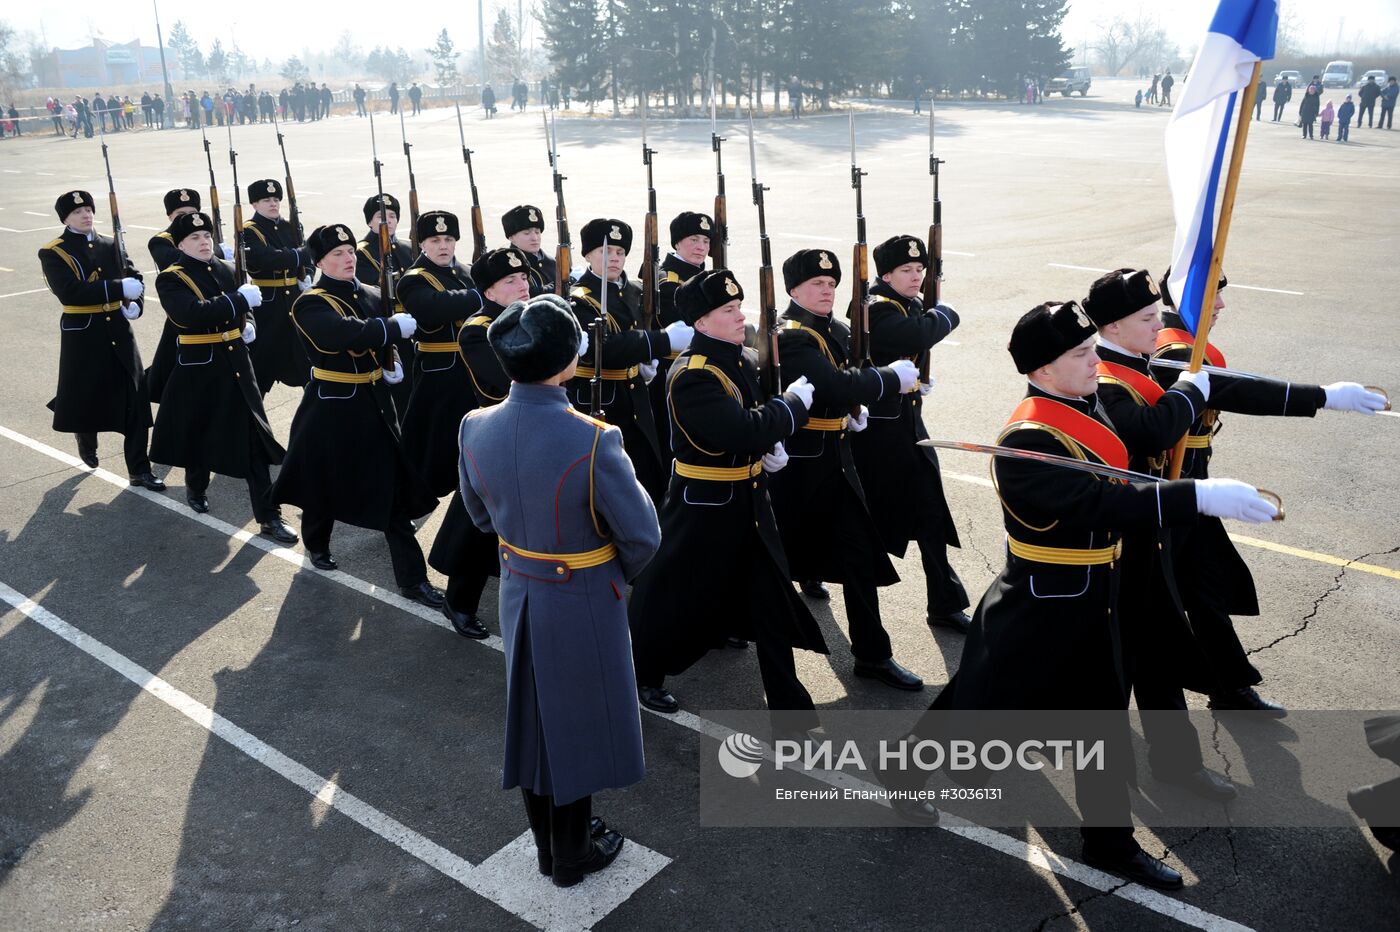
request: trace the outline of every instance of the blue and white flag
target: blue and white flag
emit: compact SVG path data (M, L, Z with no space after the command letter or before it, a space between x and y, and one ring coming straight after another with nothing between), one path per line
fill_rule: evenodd
M1278 0L1220 0L1167 126L1165 140L1167 170L1176 225L1169 288L1188 330L1195 333L1208 280L1215 235L1217 198L1223 189L1222 171L1238 94L1250 82L1255 62L1273 58L1278 24Z

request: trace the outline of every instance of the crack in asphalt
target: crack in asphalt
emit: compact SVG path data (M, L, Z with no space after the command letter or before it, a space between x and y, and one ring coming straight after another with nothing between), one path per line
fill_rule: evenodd
M1104 891L1096 891L1072 903L1070 909L1049 915L1041 919L1034 928L1036 932L1043 932L1048 928L1049 924L1059 919L1068 918L1081 912L1083 906L1090 902L1110 896L1125 887L1130 885L1131 881L1124 881Z
M1248 657L1270 649L1284 641L1302 635L1309 627L1319 612L1322 605L1332 594L1341 589L1343 580L1351 564L1365 561L1373 557L1391 555L1400 552L1400 545L1387 550L1371 552L1347 561L1335 576L1332 583L1314 602L1311 611L1301 619L1301 624L1293 631L1280 636L1267 644L1245 651Z
M18 485L53 476L63 473L71 472L72 467L64 466L56 470L39 474L15 481L4 485L0 485L0 490L12 488Z
M966 542L962 545L972 550L984 563L990 575L995 578L1000 572L992 563L984 551L974 543L971 535L972 529L971 522L969 522L964 534L960 535L960 539Z
M1230 854L1233 879L1221 885L1223 890L1238 885L1242 880L1239 868L1239 859L1235 841L1235 829L1227 804L1222 803L1226 821L1225 839ZM1221 723L1218 716L1213 716L1211 743L1216 753L1222 762L1225 778L1233 783L1231 760L1221 746Z

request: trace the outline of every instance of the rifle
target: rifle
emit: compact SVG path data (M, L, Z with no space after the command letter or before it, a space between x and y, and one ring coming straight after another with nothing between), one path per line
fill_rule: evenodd
M295 191L284 143L284 137L274 112L273 121L284 166L286 196L289 206L289 214L288 218L293 234L293 246L299 248L305 245L305 239L296 198Z
M119 276L126 277L128 269L133 268L129 259L125 244L124 229L119 217L118 203L110 163L107 144L105 140L105 131L99 123L101 147L109 189L109 204L112 220L112 236L119 267Z
M374 174L376 179L379 215L380 219L378 234L381 253L380 258L379 284L381 295L381 315L386 318L394 315L396 303L395 281L392 269L393 253L387 222L387 210L382 181L382 164L377 155L377 144L373 122L373 111L369 115L371 134ZM396 349L391 341L388 348L387 361L389 365L385 368L392 369L398 360Z
M222 246L224 241L222 220L216 180L212 162L211 145L208 139L203 126L200 126L209 174L210 182L209 194L210 198L211 215L214 225L214 241L217 246Z
M775 397L782 392L778 340L778 330L770 240L766 228L766 216L763 192L769 189L759 183L757 176L753 115L751 108L749 114L749 150L751 166L753 204L757 205L761 259L759 274L760 306L757 338L760 372L760 384L766 399Z
M403 151L406 156L410 183L410 243L415 259L420 250L417 234L417 224L419 217L419 203L416 185L416 177L412 167L411 150L411 145L406 138L406 129L403 108L399 107ZM381 242L385 239L387 233L381 235ZM386 216L381 212L382 220Z
M566 287L571 279L571 245L562 182L567 179L558 170L558 159L557 126L552 118L542 112L542 116L546 124L546 140L553 177L553 185L556 195L556 216L558 232L558 241L556 249L556 294L567 299Z
M472 259L473 263L482 256L486 250L486 244L483 218L471 158L472 151L466 145L462 118L459 101L456 105L457 119L461 141L463 159L467 169L472 200L471 219L474 243ZM416 203L411 201L411 207L416 208Z
M722 144L726 139L717 134L716 102L714 88L712 84L710 105L711 137L712 150L715 154L717 185L717 191L714 201L714 215L715 229L711 241L711 254L714 269L727 268L727 246L728 242L727 221L727 200L725 186L725 178L722 167Z
M851 146L851 184L856 193L857 238L853 250L852 273L852 295L848 311L848 318L851 323L851 345L850 362L863 368L871 365L868 315L867 307L868 250L865 218L863 212L863 193L862 178L869 173L859 170L856 160L855 124L853 112L849 114ZM859 414L859 404L853 408L853 414Z
M228 128L229 140L229 158L232 171L233 185L235 193L234 218L234 284L235 288L247 283L246 262L242 238L244 220L240 189L237 176L236 152L232 145L231 124ZM246 324L246 315L242 315L238 321L240 331Z
M931 97L929 116L929 172L933 179L933 214L928 236L928 244L930 265L923 283L922 302L925 310L932 310L940 302L943 274L941 204L939 189L939 166L945 161L935 156L935 138L934 105ZM921 352L918 362L918 376L920 384L928 385L930 376L931 349Z
M603 419L602 389L604 360L603 355L603 343L606 330L609 287L608 275L609 267L608 245L605 238L603 249L603 270L599 277L601 282L600 311L598 315L590 325L593 339L594 369L590 384L590 413L594 418Z
M641 109L642 131L642 155L647 174L648 200L648 211L645 218L644 250L641 277L641 327L645 330L651 330L655 320L657 300L657 275L659 263L658 225L656 195L653 177L653 156L655 152L647 144L647 114L646 95L643 91Z

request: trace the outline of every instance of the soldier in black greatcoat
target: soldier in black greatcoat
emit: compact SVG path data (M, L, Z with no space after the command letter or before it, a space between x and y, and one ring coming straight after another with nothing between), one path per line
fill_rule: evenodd
M318 228L307 239L308 251L321 273L316 286L303 293L293 305L292 318L313 366L293 422L286 458L273 488L272 501L301 506L303 537L312 565L328 572L339 568L330 552L330 536L335 520L385 532L396 580L404 596L433 609L441 609L444 597L427 581L426 566L411 521L432 511L437 502L401 449L397 418L385 382L403 378L400 365L386 371L380 365L393 341L414 334L415 320L407 313L379 316L379 290L355 280L355 240L348 225L335 224Z
M1212 709L1247 709L1284 716L1286 709L1260 696L1255 688L1263 677L1249 660L1234 628L1231 615L1259 615L1259 603L1250 571L1219 521L1203 520L1188 532L1175 535L1175 568L1184 605L1210 666L1209 704ZM1218 374L1213 377L1209 410L1199 413L1189 432L1181 476L1206 478L1214 436L1220 429L1219 412L1266 416L1311 417L1324 408L1370 414L1385 407L1385 398L1351 381L1322 386L1264 378L1237 378ZM1194 336L1177 312L1169 285L1170 269L1161 281L1164 327L1157 335L1156 356L1181 362L1189 361ZM1172 386L1180 371L1153 366L1154 378L1164 387ZM1225 367L1225 356L1213 342L1208 348L1205 362L1216 367ZM1212 320L1217 319L1225 306L1222 294L1228 282L1223 275L1218 285Z
M664 494L669 455L662 456L646 383L655 377L657 361L672 351L683 351L688 345L694 330L680 320L660 329L640 330L640 288L628 279L623 267L633 239L632 228L619 219L595 219L584 225L580 234L583 254L590 267L570 290L569 300L584 331L602 313L601 284L605 269L608 281L607 316L602 352L604 369L602 375L603 419L621 428L624 445L642 484L659 504ZM568 387L571 403L581 411L589 410L589 384L594 372L591 353L586 365L581 363Z
M253 513L262 533L286 545L299 540L267 496L271 486L268 467L282 463L284 451L271 434L246 347L257 338L252 311L262 300L258 286L235 283L232 270L222 258L215 258L211 217L197 211L176 218L168 231L181 258L165 267L156 280L157 295L175 334L176 357L169 378L170 394L156 417L151 448L155 461L185 468L188 503L196 513L208 513L207 492L211 471L247 480Z
M364 238L357 243L356 277L359 281L376 287L380 286L382 267L381 257L379 195L369 196L362 209L369 229ZM400 213L400 202L387 192L384 197L390 241L390 274L393 278L396 290L404 274L415 261L410 244L397 241L396 234ZM400 420L404 417L411 396L416 373L414 341L402 338L394 344L406 377L390 388ZM384 310L386 314L404 310L402 296L397 294L395 307Z
M796 675L793 648L829 653L819 627L793 586L768 493L769 477L789 461L782 442L805 424L814 392L802 376L782 394L764 401L759 386L756 354L744 347L743 292L730 270L695 275L673 295L677 317L697 330L687 350L678 357L670 375L669 408L675 423L673 472L661 513L662 547L635 584L629 610L640 702L656 711L675 713L680 704L664 686L664 676L679 674L729 637L756 640L761 677L770 709L812 710L812 699Z
M851 433L867 427L867 407L889 397L915 390L917 367L903 358L881 367L849 368L850 330L831 315L841 271L835 254L828 250L800 250L783 263L784 284L792 300L780 320L779 356L785 376L806 376L816 390L816 401L807 424L786 442L790 465L772 478L772 500L793 580L801 581L804 594L826 596L818 580L841 583L856 674L902 689L921 690L924 681L893 659L891 642L880 619L878 587L896 584L898 577L886 553L880 531L871 517L851 449Z
M501 216L504 234L511 245L515 246L525 254L530 264L529 271L530 296L555 292L557 271L557 263L541 249L541 239L544 228L543 214L536 206L526 204L514 207Z
M40 248L38 255L46 283L62 305L58 387L54 398L48 403L55 431L75 434L80 458L92 469L98 466L97 432L114 431L124 434L124 456L131 485L162 492L166 485L151 472L147 449L151 415L141 358L129 323L142 314L144 283L128 257L120 257L112 239L94 232L94 201L89 191L75 190L59 195L54 208L65 227L61 235Z
M250 348L260 391L265 395L277 381L292 387L301 387L307 383L309 362L300 340L296 336L290 318L290 308L299 293L309 287L312 264L307 248L293 245L300 234L281 216L282 184L275 179L262 179L248 185L247 195L254 212L253 217L245 222L241 234L241 243L246 252L248 273L252 283L263 289L263 304L254 311L259 338Z
M852 438L853 453L869 507L888 552L903 559L910 542L917 542L925 578L927 624L965 633L970 620L965 611L970 602L958 575L948 562L947 547L961 545L946 499L935 449L916 445L929 436L924 420L924 399L933 386L920 384L917 392L889 395L870 405L869 426ZM873 249L879 280L872 286L868 308L871 360L878 367L902 358L915 362L959 325L957 311L943 304L925 310L919 293L930 262L924 243L914 236L895 236Z
M665 326L680 319L675 306L676 292L680 285L704 271L705 261L709 253L714 223L710 216L686 211L678 215L670 223L671 250L661 262L657 270L658 296L656 311L657 322ZM670 420L667 408L667 388L670 365L680 352L674 351L658 359L657 376L648 384L660 449L664 452L671 449Z
M180 260L183 254L176 248L171 230L176 218L202 210L199 190L182 188L168 191L164 197L164 209L172 226L152 236L148 242L148 249L158 271ZM164 386L175 363L176 351L175 335L176 329L167 317L161 337L151 363L146 372L146 383L150 401L156 404L160 403Z

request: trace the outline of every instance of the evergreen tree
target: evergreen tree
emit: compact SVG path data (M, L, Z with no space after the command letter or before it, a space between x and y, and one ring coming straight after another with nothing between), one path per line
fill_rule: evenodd
M521 70L520 46L516 34L514 21L505 7L501 7L497 12L497 16L488 45L487 56L489 74L492 82L509 84L519 77Z
M458 72L456 64L457 55L454 51L454 45L445 27L440 33L434 46L428 50L432 58L436 74L436 80L439 85L451 85L458 82Z
M177 20L172 28L168 45L176 54L186 79L204 74L205 69L204 58L197 43L189 33L187 28L182 21Z
M206 60L206 68L209 76L222 84L227 84L230 70L229 65L229 58L223 48L220 40L216 38L212 43L210 52Z
M293 56L285 62L279 73L283 78L289 82L295 82L307 79L309 76L309 69L304 65L299 57Z
M572 98L592 103L601 97L609 76L608 52L604 44L604 35L595 0L543 0L538 17L544 33L544 43L554 64L557 83L571 88Z

